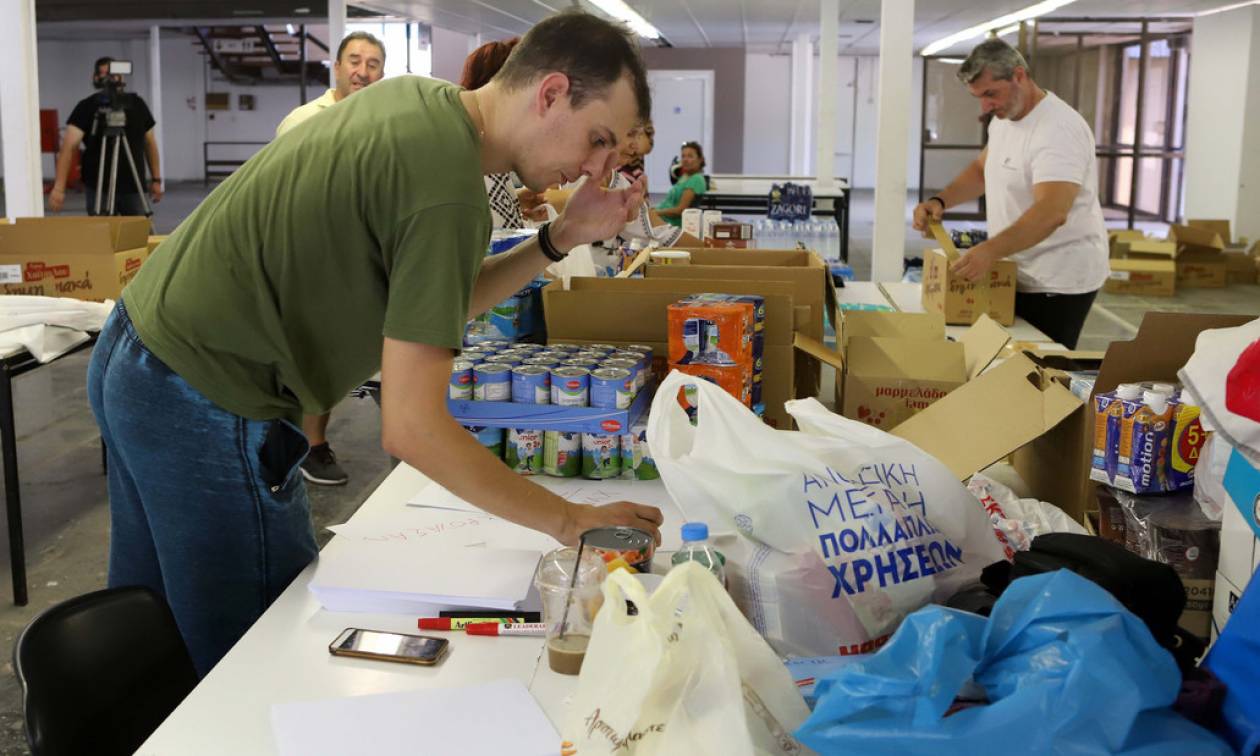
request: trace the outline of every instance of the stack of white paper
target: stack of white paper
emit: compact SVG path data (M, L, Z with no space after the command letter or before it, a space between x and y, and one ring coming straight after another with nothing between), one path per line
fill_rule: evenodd
M326 610L419 614L441 609L474 608L513 610L524 608L531 589L533 577L541 552L536 550L471 548L455 544L439 546L421 542L385 543L337 537L322 551L309 588Z
M369 752L377 756L410 756L435 754L460 754L464 756L499 756L506 753L527 756L554 756L559 750L560 737L520 680L498 680L482 685L463 688L444 688L326 700L272 705L272 726L281 756L327 756Z

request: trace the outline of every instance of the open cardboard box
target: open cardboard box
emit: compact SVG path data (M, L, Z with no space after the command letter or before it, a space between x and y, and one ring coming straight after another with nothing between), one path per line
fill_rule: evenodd
M797 332L818 342L824 341L824 319L830 317L835 323L836 295L829 268L817 254L804 250L730 250L693 248L688 250L692 258L689 265L661 265L649 263L644 269L645 280L782 282L790 284L795 307L805 307L808 313L804 322L798 322ZM815 357L799 351L796 355L795 381L802 390L801 396L818 396L821 384L821 365ZM723 291L710 286L700 291ZM755 291L732 291L728 293L760 293Z
M143 217L98 217L21 218L0 228L0 293L74 298L98 302L119 297L124 287L133 278L148 255L147 247L149 220Z
M1189 288L1220 288L1227 285L1228 275L1228 264L1223 253L1226 243L1219 232L1221 222L1196 221L1201 224L1208 223L1208 227L1197 225L1170 225L1168 239L1178 246L1177 263L1177 285ZM1223 228L1228 235L1228 225Z
M931 223L931 232L942 248L925 250L921 302L925 312L942 314L946 323L952 325L972 325L984 314L1003 325L1013 325L1015 316L1016 262L1009 260L999 260L993 265L987 281L969 282L952 272L950 265L961 257L950 236L940 223Z
M1110 260L1110 271L1108 279L1104 283L1103 290L1109 293L1150 296L1175 296L1178 276L1176 263L1170 259L1163 260L1155 259L1125 258Z
M574 343L644 344L652 347L656 356L666 355L668 338L667 307L687 295L702 293L757 294L764 297L766 308L763 372L763 400L767 422L779 428L788 430L793 425L782 404L789 399L817 396L816 382L796 371L798 332L810 318L810 309L795 304L793 285L787 282L739 280L573 278L567 290L555 283L542 291L549 340ZM839 355L824 349L827 361L839 364Z
M1009 342L1011 336L988 316L982 316L957 342L946 340L944 321L939 315L858 311L845 313L840 336L843 345L844 369L837 374L836 409L844 416L886 429L896 426L977 376L987 368Z

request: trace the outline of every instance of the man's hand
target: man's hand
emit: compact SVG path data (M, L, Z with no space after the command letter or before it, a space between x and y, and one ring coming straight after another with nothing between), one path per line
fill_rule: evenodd
M920 231L924 238L931 238L931 233L928 224L932 221L941 222L944 212L944 207L938 200L930 199L917 205L914 209L912 223L914 229Z
M999 257L989 250L993 248L982 243L962 253L960 258L952 263L950 270L970 282L976 282L987 281L991 270Z
M163 196L164 192L160 181L152 181L150 185L151 187L151 193L153 204L160 202Z
M642 204L646 191L646 184L641 177L625 190L609 190L601 188L600 182L590 177L570 198L563 213L553 224L551 234L552 241L564 253L576 246L613 237L620 231Z
M613 526L626 526L649 532L658 546L662 543L659 528L663 521L663 516L657 507L636 504L631 502L621 501L599 506L571 503L567 509L561 531L553 535L565 545L576 546L582 533L595 528Z
M65 189L54 186L49 194L48 201L48 207L51 212L59 212L63 209L65 200Z

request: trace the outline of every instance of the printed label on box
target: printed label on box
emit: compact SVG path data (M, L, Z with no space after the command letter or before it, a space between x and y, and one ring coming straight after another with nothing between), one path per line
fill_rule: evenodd
M1131 273L1128 271L1118 271L1114 270L1110 272L1109 276L1111 280L1125 281L1129 281L1131 277Z
M8 265L0 265L0 284L23 283L22 266L19 264L10 264Z

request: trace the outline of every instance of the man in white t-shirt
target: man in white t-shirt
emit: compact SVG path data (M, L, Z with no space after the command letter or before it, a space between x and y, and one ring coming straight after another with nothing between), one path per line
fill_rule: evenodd
M384 74L385 50L382 42L372 34L365 32L352 32L341 41L333 68L335 87L328 90L320 97L296 108L285 117L276 129L276 137L280 136L295 126L354 93L380 80Z
M352 32L341 41L333 68L335 87L326 91L321 97L298 107L289 113L277 128L276 133L277 139L291 129L361 89L381 80L384 73L385 50L382 42L372 34L364 32ZM329 414L303 417L303 430L312 448L301 466L302 474L308 482L318 485L342 485L348 482L348 475L340 465L328 442L326 434L330 418Z
M939 220L948 208L986 196L988 240L970 249L952 266L955 272L971 281L983 279L998 259L1009 258L1017 263L1016 313L1056 341L1074 349L1093 300L1109 274L1107 236L1099 200L1094 136L1087 122L1059 97L1036 86L1020 53L1003 41L994 38L976 47L959 69L958 77L981 103L982 114L992 116L987 147L943 191L914 208L913 226L926 233L929 219Z

